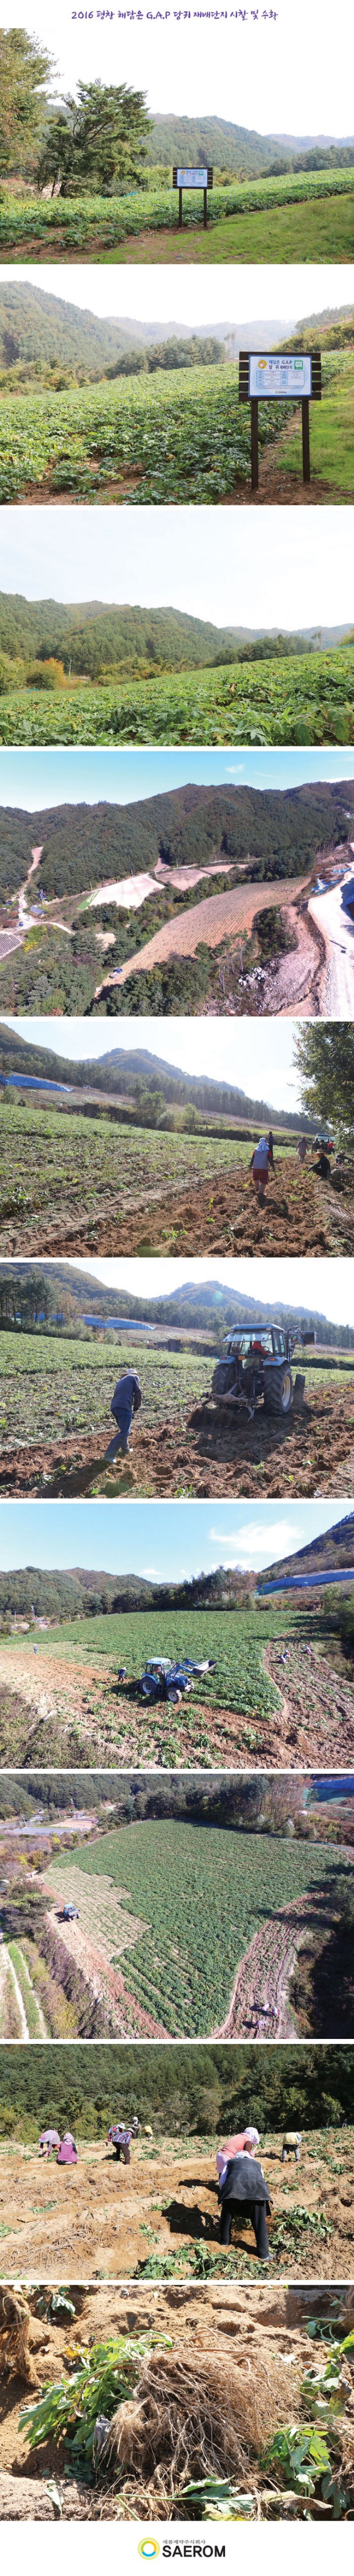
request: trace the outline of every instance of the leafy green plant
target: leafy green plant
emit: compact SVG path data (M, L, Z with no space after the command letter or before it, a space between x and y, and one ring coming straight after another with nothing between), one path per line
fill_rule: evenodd
M208 2476L201 2480L192 2480L174 2496L174 2514L188 2506L188 2518L200 2521L227 2520L252 2520L254 2511L254 2496L250 2493L239 2493L228 2479Z
M170 2338L135 2338L120 2335L102 2344L96 2344L82 2355L78 2364L74 2353L74 2368L70 2379L64 2378L56 2385L48 2387L41 2397L23 2408L19 2421L32 2448L51 2439L58 2442L65 2437L71 2462L84 2475L92 2476L94 2468L96 2421L102 2415L108 2422L123 2398L130 2394L138 2374L140 2362L159 2340L170 2349Z
M274 2466L281 2470L283 2482L300 2493L310 2496L314 2494L319 2481L321 2482L321 2493L325 2494L327 2480L331 2481L332 2471L326 2436L311 2425L303 2427L293 2425L277 2432L263 2452L263 2465L268 2469Z

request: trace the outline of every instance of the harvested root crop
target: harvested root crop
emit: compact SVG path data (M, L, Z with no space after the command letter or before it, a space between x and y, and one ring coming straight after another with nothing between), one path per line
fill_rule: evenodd
M22 2378L28 2386L37 2387L39 2383L29 2346L30 2309L25 2298L20 2292L4 2287L0 2294L0 2373L7 2372L10 2378Z
M262 2362L239 2366L230 2357L229 2344L218 2339L218 2355L176 2347L173 2353L155 2351L145 2360L133 2398L120 2404L111 2422L107 2455L111 2466L128 2477L134 2476L139 2484L154 2477L155 2495L173 2495L177 2486L215 2471L225 2476L245 2475L250 2452L254 2453L280 2422L289 2404L289 2374L285 2363L272 2350L262 2356Z

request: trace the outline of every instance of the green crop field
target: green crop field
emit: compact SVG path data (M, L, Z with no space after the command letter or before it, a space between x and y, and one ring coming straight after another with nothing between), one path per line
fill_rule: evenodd
M103 1878L101 1930L109 1933L110 1907L107 1879L124 1899L124 1908L148 1926L128 1952L126 1972L129 1991L174 2036L207 2037L224 2017L230 2003L236 1969L263 1919L273 1917L281 1906L291 1905L307 1889L320 1887L328 1874L333 1876L334 1854L321 1845L288 1844L287 1839L234 1834L223 1829L165 1820L133 1824L103 1836L89 1852L75 1852L75 1887L89 1879L87 1927L89 1931L91 1889L97 1933L97 1879ZM56 1887L60 1878L74 1877L71 1855L58 1855L53 1875Z
M353 171L349 168L287 173L280 178L237 181L209 193L207 233L201 229L201 201L190 192L183 193L183 236L178 234L176 193L170 188L139 191L113 201L97 196L69 200L2 197L0 221L0 250L3 258L57 260L79 256L110 259L129 258L135 241L139 259L141 236L148 239L148 259L161 257L159 233L168 239L167 259L179 258L185 245L187 255L205 258L278 260L351 259L354 240L354 200Z
M95 684L80 682L42 693L28 685L0 696L0 744L32 745L117 743L210 744L346 744L352 737L354 705L354 651L344 647L328 651L263 661L250 666L244 663L156 676L154 680Z
M30 1104L27 1099L22 1109L16 1100L8 1113L6 1105L1 1121L0 1229L8 1217L17 1218L20 1223L43 1214L87 1212L88 1225L98 1215L101 1203L110 1206L112 1217L118 1224L127 1192L132 1195L175 1182L195 1184L237 1164L250 1165L251 1141L211 1136L205 1137L129 1126L100 1117L100 1122ZM295 1155L295 1138L288 1147Z
M209 1362L189 1349L183 1353L142 1347L141 1336L136 1347L131 1333L125 1339L116 1332L98 1348L95 1334L93 1341L26 1335L0 1332L0 1438L15 1441L61 1440L69 1431L101 1434L107 1427L107 1442L115 1433L110 1415L111 1396L124 1360L141 1370L145 1420L151 1427L169 1415L183 1423L187 1409L204 1389L209 1373Z
M5 1112L1 1125L0 1223L6 1214L53 1208L53 1201L64 1191L89 1208L101 1194L111 1192L115 1215L126 1191L142 1190L151 1184L185 1176L192 1180L215 1175L215 1167L229 1166L234 1159L250 1164L250 1142L212 1136L206 1137L129 1126L100 1117L98 1124L81 1116L32 1107L26 1103L24 1109L12 1105L8 1120Z
M112 1675L122 1663L126 1664L128 1677L139 1678L147 1659L157 1652L171 1655L171 1661L187 1654L191 1660L216 1659L216 1671L194 1680L193 1701L198 1705L204 1701L218 1708L227 1707L247 1716L271 1711L279 1705L278 1694L263 1666L264 1631L257 1630L257 1614L178 1611L111 1614L64 1623L45 1636L35 1636L42 1670L47 1666L50 1681L50 1656L56 1660L58 1646L70 1665L81 1664L85 1660L112 1664ZM272 1637L278 1633L274 1612L265 1632ZM23 1653L24 1640L20 1635L10 1643ZM1 1647L8 1647L8 1639L0 1639L0 1678L1 1674ZM187 1713L191 1715L191 1704L186 1702Z
M250 485L250 410L238 402L238 366L221 364L217 367L157 371L155 375L60 391L51 396L48 390L2 399L0 406L0 505L26 496L28 486L38 488L38 497L67 496L96 505L100 497L117 498L132 506L179 501L214 503L232 494L237 477ZM343 500L354 488L352 424L354 365L352 354L325 355L322 364L323 401L311 409L312 469L343 489ZM259 440L261 451L284 427L290 412L288 403L260 405ZM294 446L286 442L284 462L302 475L301 424L294 428Z
M250 423L246 407L238 404L238 367L222 365L215 367L156 371L153 376L125 379L60 392L52 396L46 391L0 402L0 504L26 495L26 485L43 485L45 495L71 496L96 505L101 496L113 497L111 486L118 484L118 498L131 505L185 500L213 503L232 491L236 475L250 475ZM261 445L276 427L275 406L271 406L272 421L262 416Z

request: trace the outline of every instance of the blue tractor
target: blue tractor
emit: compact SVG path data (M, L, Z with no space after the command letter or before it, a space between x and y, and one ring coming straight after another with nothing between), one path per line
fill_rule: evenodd
M295 1392L297 1406L303 1401L304 1379L297 1376L294 1383L291 1364L294 1348L315 1343L316 1335L313 1331L299 1332L286 1330L275 1324L268 1326L256 1323L250 1328L239 1328L226 1336L223 1353L214 1371L211 1390L212 1400L218 1406L243 1407L252 1420L258 1401L262 1398L266 1411L286 1418L292 1409Z
M160 1701L167 1701L177 1704L184 1695L191 1695L194 1678L203 1676L216 1667L210 1660L195 1664L187 1657L173 1663L169 1657L155 1656L147 1661L138 1686L143 1699L155 1704Z

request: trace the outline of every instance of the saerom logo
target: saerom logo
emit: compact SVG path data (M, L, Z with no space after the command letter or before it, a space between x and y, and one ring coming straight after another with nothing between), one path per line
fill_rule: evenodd
M159 2554L160 2549L160 2545L153 2537L149 2536L140 2541L138 2545L138 2552L143 2559L151 2561Z

